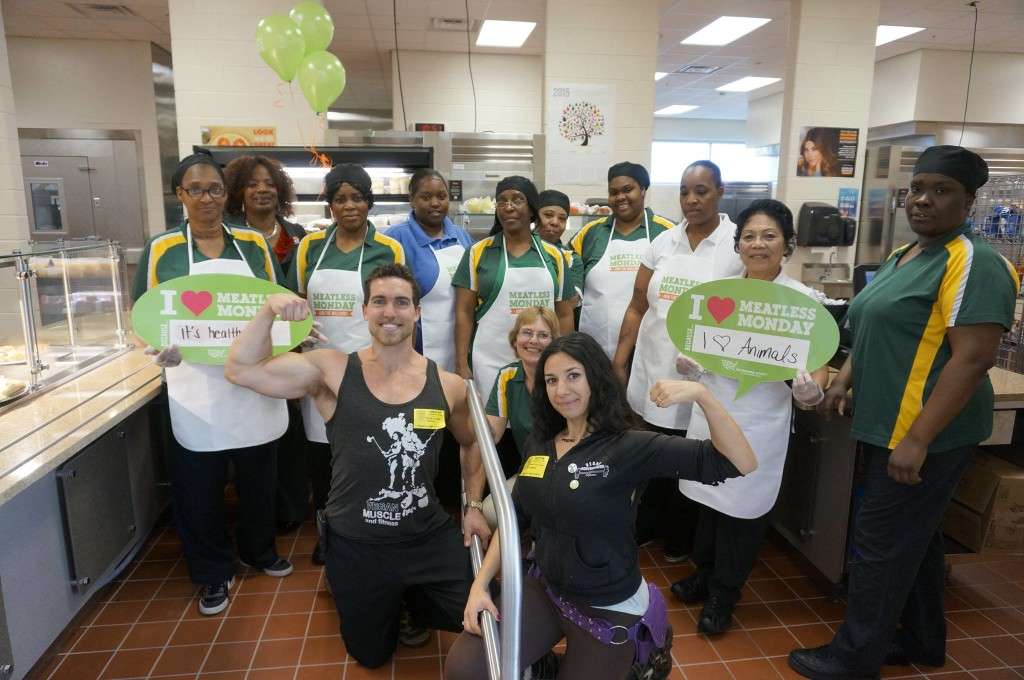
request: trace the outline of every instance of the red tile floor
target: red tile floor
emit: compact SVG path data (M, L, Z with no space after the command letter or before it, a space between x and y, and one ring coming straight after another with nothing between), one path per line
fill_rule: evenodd
M403 680L441 679L443 657L455 636L447 633L435 634L425 648L399 648L392 663L371 672L349 660L338 632L338 619L321 570L309 562L316 535L308 523L295 534L277 539L279 551L293 560L296 570L289 578L277 579L249 571L237 579L230 608L219 616L200 616L173 526L158 527L137 560L84 611L29 676L31 680L87 680L125 678L249 680L354 680L368 678ZM765 545L734 617L734 630L713 640L694 634L698 608L684 608L668 595L669 583L692 572L692 566L663 564L660 549L642 550L642 566L646 579L664 586L675 634L673 680L764 680L798 677L786 666L786 653L796 646L814 646L828 641L842 617L843 605L830 602L808 576L792 550L777 538ZM886 667L882 677L897 677L993 680L1024 677L1024 556L980 558L974 555L950 556L953 565L947 590L948 660L943 668Z

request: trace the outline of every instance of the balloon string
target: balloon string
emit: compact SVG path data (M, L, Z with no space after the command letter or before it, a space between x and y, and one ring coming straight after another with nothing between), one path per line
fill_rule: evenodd
M329 156L319 151L316 147L312 132L308 143L305 142L305 137L299 117L295 119L299 135L299 139L302 144L304 150L309 151L312 156L309 163L312 167L318 165L324 168L330 168L333 164ZM316 113L316 127L326 130L326 114L322 117ZM295 107L295 95L292 83L288 84L293 111Z

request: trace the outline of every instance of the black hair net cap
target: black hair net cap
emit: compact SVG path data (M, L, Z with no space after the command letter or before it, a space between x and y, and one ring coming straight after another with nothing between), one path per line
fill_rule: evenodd
M224 172L220 165L213 157L211 152L206 149L199 149L194 153L189 155L181 159L171 179L171 189L173 190L180 186L184 176L188 169L196 165L208 165L214 168L223 181L224 179Z
M536 221L538 217L539 205L539 195L535 185L527 178L520 176L508 176L498 182L495 192L496 200L502 192L510 189L519 191L525 196L531 212L531 220ZM500 231L501 226L496 213L495 221L490 233L492 235Z
M609 168L607 180L610 182L614 177L625 176L635 179L642 188L646 190L650 185L650 177L646 168L641 165L626 161L615 164Z
M946 145L928 147L919 157L914 167L913 174L928 173L941 174L959 181L966 188L969 193L973 194L989 180L988 164L977 154L960 146Z
M363 167L357 164L349 163L342 163L332 167L325 177L324 181L325 193L328 202L332 201L334 195L341 184L346 183L360 191L364 196L372 209L373 204L372 181L369 175Z
M548 189L539 193L538 209L542 209L549 206L557 206L563 208L567 214L570 212L570 201L568 196L562 192L557 190Z

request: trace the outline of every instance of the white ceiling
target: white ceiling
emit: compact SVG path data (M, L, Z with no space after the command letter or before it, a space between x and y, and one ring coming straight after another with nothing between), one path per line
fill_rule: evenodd
M747 75L783 77L789 26L789 0L716 0L713 4L697 0L659 0L661 17L657 70L671 72L687 64L709 64L723 67L712 75L671 74L656 84L656 109L673 104L692 104L701 107L682 117L744 119L748 100L782 90L784 82L750 93L719 94L714 88ZM1 0L8 35L19 36L148 40L170 50L169 24L166 0ZM324 0L338 27L331 49L345 64L349 81L341 104L350 109L391 109L390 51L395 47L393 4L385 0ZM927 30L878 48L876 55L879 60L925 47L960 50L970 50L973 13L964 0L882 0L880 24L927 26ZM431 18L465 18L465 0L398 0L398 42L402 50L466 51L465 33L431 29ZM980 0L978 51L1024 52L1024 0ZM513 3L494 0L469 0L470 21L475 24L484 18L537 21L538 26L521 50L472 47L475 52L543 54L545 0L518 0ZM679 41L721 15L770 17L772 22L727 46L715 48L679 45ZM130 16L94 17L84 7L93 3L120 4L130 9Z

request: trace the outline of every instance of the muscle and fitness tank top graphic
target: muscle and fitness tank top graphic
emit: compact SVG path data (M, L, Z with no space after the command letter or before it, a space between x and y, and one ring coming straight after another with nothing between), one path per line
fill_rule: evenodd
M409 540L437 529L446 522L448 516L438 504L433 486L449 410L435 362L429 360L424 388L415 398L404 404L387 404L377 399L366 385L358 353L352 353L343 378L335 414L326 427L332 455L332 482L327 504L327 515L333 531L348 538L373 542L395 542Z

